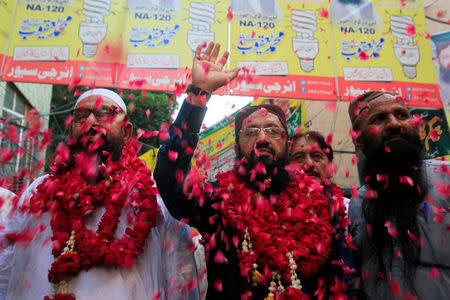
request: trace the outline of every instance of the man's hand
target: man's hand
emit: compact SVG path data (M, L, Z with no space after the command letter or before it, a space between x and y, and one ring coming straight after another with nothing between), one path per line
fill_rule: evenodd
M230 82L232 80L238 75L240 68L236 68L232 71L228 73L222 70L225 65L229 55L228 51L225 52L221 58L217 61L220 49L220 44L212 42L210 42L205 51L202 58L201 55L202 45L197 46L194 58L192 70L192 84L200 88L209 93L211 93ZM196 100L193 96L194 104L198 104Z

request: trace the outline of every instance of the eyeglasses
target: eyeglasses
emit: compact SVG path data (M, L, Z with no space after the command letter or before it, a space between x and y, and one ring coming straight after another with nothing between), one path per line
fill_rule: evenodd
M249 139L258 136L261 130L263 131L266 136L271 138L274 139L279 139L283 137L285 137L285 132L279 128L275 127L260 128L258 127L250 127L242 130L239 132L242 132L243 136L244 137Z
M89 117L91 113L94 114L95 117L97 121L105 121L111 119L116 116L120 112L114 107L101 107L99 110L87 108L77 108L73 110L74 121L76 122L80 122L85 120Z

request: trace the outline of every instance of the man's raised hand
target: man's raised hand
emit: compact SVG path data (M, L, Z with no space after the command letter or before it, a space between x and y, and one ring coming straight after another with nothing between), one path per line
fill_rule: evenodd
M236 68L230 72L223 71L223 68L229 56L229 52L227 50L217 62L220 49L220 44L212 42L210 42L202 56L201 57L202 45L197 46L194 58L192 70L192 84L204 90L209 93L211 93L230 82L232 80L238 75L240 68Z

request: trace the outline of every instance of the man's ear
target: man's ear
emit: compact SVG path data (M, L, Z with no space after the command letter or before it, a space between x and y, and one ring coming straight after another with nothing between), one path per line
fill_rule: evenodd
M124 143L127 144L128 144L132 136L133 132L133 126L131 122L129 121L127 121L123 128L124 130Z

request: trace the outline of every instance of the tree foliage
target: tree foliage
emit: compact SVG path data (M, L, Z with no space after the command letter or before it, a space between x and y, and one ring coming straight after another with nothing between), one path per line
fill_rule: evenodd
M173 95L160 92L145 92L129 90L123 90L119 91L112 89L122 95L127 106L128 114L133 125L133 129L135 136L138 129L149 131L159 130L162 123L170 123L171 111L177 108L177 101L169 101ZM65 122L70 115L75 102L74 92L70 92L66 86L58 85L54 85L52 91L51 112L49 122L49 127L53 132L52 137L53 141L47 150L47 163L54 152L58 143L63 142L69 133L65 126ZM138 140L142 143L141 154L153 148L159 148L160 144L159 136L151 138L144 138L142 137ZM78 87L79 92L75 92L78 94L88 89L87 87ZM149 110L150 114L147 118L147 110ZM143 94L146 96L143 100Z

